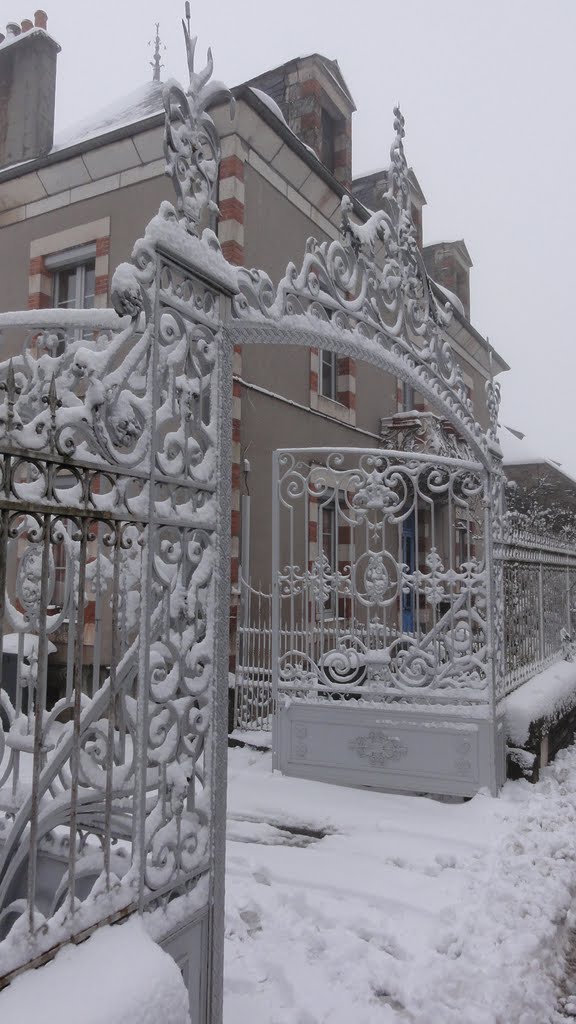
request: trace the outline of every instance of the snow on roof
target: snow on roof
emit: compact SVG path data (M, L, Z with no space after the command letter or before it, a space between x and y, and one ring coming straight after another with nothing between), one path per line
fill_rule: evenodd
M518 432L509 427L502 425L499 437L500 444L503 454L503 466L515 466L535 464L548 465L572 483L576 483L576 479L562 468L562 464L540 453L524 435L520 437Z
M438 289L447 299L453 307L457 309L462 316L468 319L463 305L459 297L453 292L437 282L435 280L434 283Z
M270 95L258 88L251 86L251 92L255 94L282 123L288 127L288 125L280 108Z
M0 43L0 51L3 51L33 36L46 36L57 47L58 53L62 49L55 39L45 30L39 26L35 26L30 29L20 32L16 35L7 35L4 40Z
M57 133L52 151L63 149L86 141L91 138L121 127L132 124L163 111L163 84L158 82L146 82L108 106L83 120Z

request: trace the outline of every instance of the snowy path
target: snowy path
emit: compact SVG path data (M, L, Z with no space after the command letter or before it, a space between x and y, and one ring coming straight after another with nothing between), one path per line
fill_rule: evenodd
M555 1010L568 938L567 912L576 891L576 750L563 754L536 788L522 782L507 784L500 801L484 795L462 804L354 790L272 775L269 754L245 748L230 750L227 904L226 1024L401 1024L556 1024Z

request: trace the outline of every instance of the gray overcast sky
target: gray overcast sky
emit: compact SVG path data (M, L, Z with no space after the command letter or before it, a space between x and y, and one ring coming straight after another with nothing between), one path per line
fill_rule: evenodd
M338 61L358 107L353 124L354 173L386 165L392 133L392 105L399 100L407 120L406 152L428 200L424 223L425 242L464 237L472 257L472 320L513 367L503 378L502 421L528 433L531 443L576 475L576 444L573 418L576 413L576 353L573 302L576 285L573 252L576 233L575 47L576 35L576 0L360 0L222 1L202 4L192 1L192 25L199 38L199 59L212 45L216 76L231 86L298 55L318 51ZM160 20L167 76L186 78L180 22L184 5L180 0L47 0L50 31L61 44L56 126L62 128L99 109L149 78L154 21ZM20 0L10 0L9 17L20 18L31 15Z

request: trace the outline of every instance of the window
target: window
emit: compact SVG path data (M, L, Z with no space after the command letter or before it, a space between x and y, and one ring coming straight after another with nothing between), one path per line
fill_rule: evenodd
M321 350L320 379L320 394L324 397L337 401L337 358L335 353L327 350Z
M46 257L45 262L46 269L52 273L53 291L52 297L54 307L66 309L88 309L94 307L95 291L95 245L86 245L51 255Z
M403 381L402 388L402 407L403 411L413 410L415 407L415 394L413 386Z
M336 508L334 503L329 503L331 504L322 506L321 513L321 530L322 552L328 564L330 573L335 573L337 569L337 559L338 555L337 542L337 529ZM336 597L336 592L334 587L330 587L330 592L324 603L324 607L326 611L334 613Z
M456 546L455 554L457 567L460 567L469 561L471 554L470 546L471 538L471 531L472 523L460 520L455 524L456 540Z
M52 303L55 308L66 309L92 309L95 303L95 272L96 250L94 243L48 255L45 259L45 268L52 276ZM72 331L72 337L77 339L85 337L86 333L78 330ZM62 342L55 353L57 355L61 354L63 347Z
M328 169L333 172L335 168L335 142L337 129L335 119L322 107L321 116L321 160Z

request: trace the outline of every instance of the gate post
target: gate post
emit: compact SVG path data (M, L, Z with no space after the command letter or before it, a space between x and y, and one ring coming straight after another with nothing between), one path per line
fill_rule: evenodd
M492 418L494 427L490 432L490 460L487 491L488 497L485 513L485 559L488 585L487 589L488 605L486 613L491 681L491 707L493 719L493 776L491 786L492 794L496 795L506 779L506 734L502 700L504 693L505 668L504 661L504 577L503 554L504 530L504 475L502 465L502 455L496 439L497 415L499 394L490 381L487 389L489 396L495 392L496 409Z
M223 1012L226 809L227 778L229 633L230 587L232 438L232 376L233 348L223 329L219 339L219 370L217 376L218 398L217 444L217 521L215 609L217 632L215 644L215 683L213 689L214 706L210 763L211 776L210 785L212 800L212 869L210 967L209 992L207 1022L221 1024ZM224 323L228 319L230 299L223 297Z

